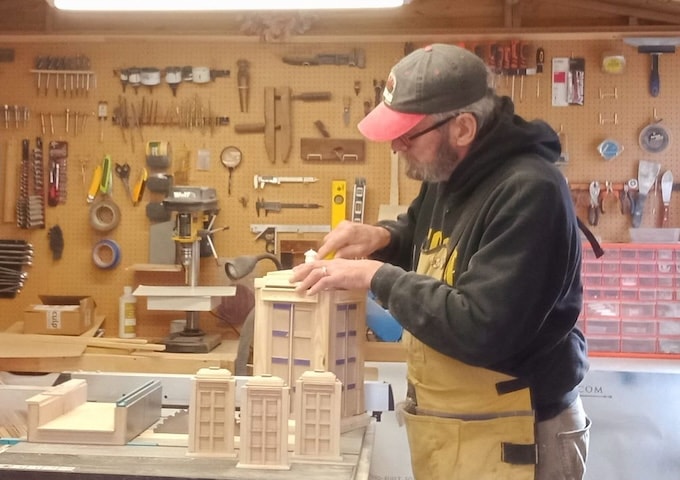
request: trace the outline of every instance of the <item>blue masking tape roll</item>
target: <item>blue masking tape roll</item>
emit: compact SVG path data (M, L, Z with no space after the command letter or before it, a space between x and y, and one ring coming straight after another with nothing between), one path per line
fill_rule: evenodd
M102 239L93 246L92 257L94 264L101 269L111 269L116 267L120 260L120 248L115 241L108 239Z

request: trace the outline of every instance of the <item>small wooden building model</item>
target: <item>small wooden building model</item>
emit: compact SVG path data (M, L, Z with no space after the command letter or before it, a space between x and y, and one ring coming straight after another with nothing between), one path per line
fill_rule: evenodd
M254 376L242 387L241 396L241 421L240 432L239 461L236 467L247 468L270 469L290 469L288 453L288 425L290 389L281 378L268 375L262 376Z
M307 371L296 382L295 409L295 436L294 459L298 461L341 461L342 457L340 453L341 383L332 372Z
M255 375L268 374L280 377L291 387L305 371L319 370L332 372L342 384L342 418L364 414L364 369L363 346L366 331L365 322L366 290L329 290L310 296L296 293L290 281L291 271L270 272L264 277L255 279L255 327L253 347L253 371Z
M188 454L195 456L235 457L234 443L235 423L235 380L230 371L216 367L201 368L192 380L192 392L189 416Z

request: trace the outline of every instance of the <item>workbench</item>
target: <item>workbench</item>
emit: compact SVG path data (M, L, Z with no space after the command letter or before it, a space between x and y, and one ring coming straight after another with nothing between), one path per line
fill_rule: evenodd
M124 446L111 446L48 444L21 442L11 445L0 446L0 478L10 478L14 480L74 480L118 480L122 478L140 480L189 479L240 480L262 479L273 480L289 480L305 478L317 480L368 480L374 433L374 422L341 435L342 462L336 464L298 463L292 462L290 470L267 470L236 468L237 460L211 457L191 457L186 455L187 447L131 443Z
M316 480L368 480L376 426L372 421L366 426L362 426L341 435L342 462L335 464L291 463L291 469L286 471L236 468L236 460L187 456L187 445L156 444L144 435L124 446L107 446L33 443L7 440L5 445L0 444L0 479L9 478L13 480L34 479L56 480L73 478L99 480L127 478L143 480L176 479L222 479L246 480L259 478L289 480L307 477ZM88 347L79 357L23 358L1 358L2 370L14 372L111 372L116 375L133 374L132 381L138 376L160 378L166 383L164 403L184 405L187 400L182 396L189 391L187 375L194 375L200 368L212 366L233 370L238 341L226 340L211 352L204 354L172 353L151 351L126 353ZM89 382L94 396L118 395L118 389L127 389L127 384L118 384L117 390L109 381L97 382L86 373L81 373ZM399 345L371 345L369 358L401 357L404 349ZM179 398L172 392L181 392Z

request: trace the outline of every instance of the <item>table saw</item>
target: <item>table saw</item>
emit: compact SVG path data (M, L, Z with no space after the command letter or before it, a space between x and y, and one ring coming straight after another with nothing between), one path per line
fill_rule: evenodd
M88 401L110 402L141 383L152 380L161 382L163 413L160 421L125 445L100 445L31 443L18 438L0 438L0 479L10 474L12 479L47 479L76 478L100 480L124 478L145 479L296 479L304 476L324 480L359 480L368 479L376 419L383 411L395 409L390 385L382 381L366 381L365 388L367 413L353 428L342 434L340 441L342 461L326 463L291 463L291 469L286 471L259 470L236 468L236 459L187 456L188 426L186 413L190 402L192 374L113 373L77 371L61 373L60 380L66 378L86 380L88 387ZM240 389L250 377L237 376L236 405L240 405ZM3 401L3 409L9 408Z

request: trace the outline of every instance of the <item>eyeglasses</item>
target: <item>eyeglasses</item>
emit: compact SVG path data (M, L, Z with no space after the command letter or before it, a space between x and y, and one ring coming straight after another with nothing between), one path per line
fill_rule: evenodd
M419 137L439 128L457 117L464 112L459 112L443 119L424 129L418 132L414 133L410 135L402 135L396 138L407 148L410 148L412 141Z

